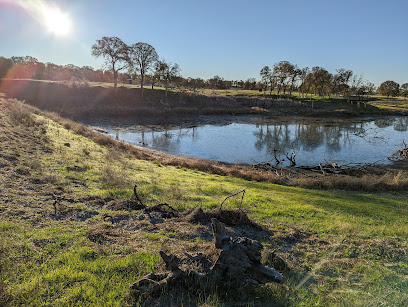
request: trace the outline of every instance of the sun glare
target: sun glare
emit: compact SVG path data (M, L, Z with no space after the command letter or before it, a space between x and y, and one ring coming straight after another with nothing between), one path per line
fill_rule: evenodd
M44 8L43 11L44 18L44 22L47 28L53 33L58 36L64 36L68 34L69 34L71 28L71 24L70 20L66 14L62 13L59 9L55 8Z
M56 36L64 36L68 35L71 31L72 25L71 19L69 17L68 13L62 11L59 7L52 3L48 1L40 0L13 0L25 10L34 18L40 23L45 26L48 30Z

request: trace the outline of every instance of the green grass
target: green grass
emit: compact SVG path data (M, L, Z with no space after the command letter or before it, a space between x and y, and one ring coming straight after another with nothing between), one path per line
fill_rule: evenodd
M159 255L153 252L143 251L128 254L110 247L99 246L88 241L84 235L85 229L81 226L65 227L58 222L40 229L33 229L27 225L19 223L13 223L13 227L1 222L3 245L8 247L7 258L2 264L3 271L0 276L5 285L13 285L9 290L8 296L12 305L25 305L40 306L49 304L71 306L77 305L121 306L126 305L129 293L128 287L131 283L154 269L155 263L159 262ZM116 256L119 251L120 257Z
M137 183L142 198L149 204L167 202L180 209L192 208L198 204L204 208L215 208L227 196L247 187L247 192L244 199L244 207L255 207L253 215L258 219L264 221L272 220L284 223L295 223L311 230L319 232L341 233L346 229L365 236L399 236L408 232L408 205L405 199L407 193L398 194L384 193L380 194L343 191L318 191L278 185L262 182L249 182L239 178L220 176L172 166L164 166L154 162L134 159L131 155L118 149L108 149L70 131L47 119L47 135L56 150L46 157L37 157L46 170L45 173L54 172L62 175L62 182L78 193L86 193L103 196L129 197L133 194L132 186ZM239 197L225 205L233 207L239 205ZM67 170L76 166L84 171ZM32 156L28 155L23 159L32 160ZM70 142L70 148L63 145ZM85 148L90 154L83 153Z

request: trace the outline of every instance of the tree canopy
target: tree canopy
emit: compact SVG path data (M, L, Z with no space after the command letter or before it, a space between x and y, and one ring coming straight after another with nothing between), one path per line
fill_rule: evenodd
M154 63L158 61L158 55L154 47L146 43L140 42L132 45L129 52L130 60L130 70L134 69L140 73L141 79L141 83L142 97L143 95L143 86L145 75L148 71L152 67Z
M399 93L399 84L394 81L388 80L387 80L380 85L377 91L382 95L389 97L391 96L394 97L398 95Z
M102 39L96 41L96 42L92 47L92 55L96 57L104 57L106 65L111 67L114 79L114 83L115 95L117 94L117 86L118 72L123 69L126 68L129 61L129 48L120 38L116 37L102 37Z
M167 101L167 93L169 82L170 82L179 76L180 72L180 68L178 64L174 64L166 61L164 60L158 60L156 64L156 71L160 79L164 81L165 83L165 97Z

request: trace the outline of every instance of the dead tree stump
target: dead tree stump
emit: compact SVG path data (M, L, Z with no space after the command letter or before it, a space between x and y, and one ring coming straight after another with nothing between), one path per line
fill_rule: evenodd
M264 247L259 241L244 237L239 237L233 238L228 236L224 224L212 217L211 222L213 237L213 243L218 255L215 260L211 260L211 256L200 254L193 256L185 252L186 257L180 259L174 255L168 255L163 252L159 253L166 265L167 273L159 274L150 274L135 282L131 287L135 292L136 295L149 296L160 295L164 290L171 291L173 287L178 286L188 287L191 290L201 291L210 289L217 289L217 291L226 295L236 293L242 295L246 295L246 290L261 286L266 283L275 282L283 282L283 277L279 272L274 269L261 264L261 251ZM201 268L200 272L197 271L197 267ZM189 266L185 264L192 264Z

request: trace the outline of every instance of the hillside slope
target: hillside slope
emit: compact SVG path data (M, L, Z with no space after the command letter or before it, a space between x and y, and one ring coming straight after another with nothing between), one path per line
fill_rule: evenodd
M406 192L374 193L311 190L206 173L181 167L163 165L158 161L138 159L126 146L116 147L110 143L103 145L65 128L40 111L14 100L0 98L0 305L10 306L23 305L110 305L114 306L133 305L153 306L159 303L164 306L237 305L236 301L227 300L215 293L186 296L170 293L158 298L141 299L132 295L129 285L148 272L164 270L159 255L160 250L181 255L185 252L206 252L210 246L210 224L157 218L156 223L139 210L132 210L121 200L132 198L134 184L137 184L140 198L148 205L165 202L181 212L198 206L208 210L216 208L228 196L245 188L245 196L241 204L241 196L228 199L223 208L242 208L249 212L249 216L269 230L268 235L244 227L235 229L236 233L255 238L264 244L263 262L273 265L271 255L273 250L286 263L284 284L269 284L241 303L266 306L274 304L295 306L358 305L373 305L404 306L408 304L408 263L407 259L408 205Z

